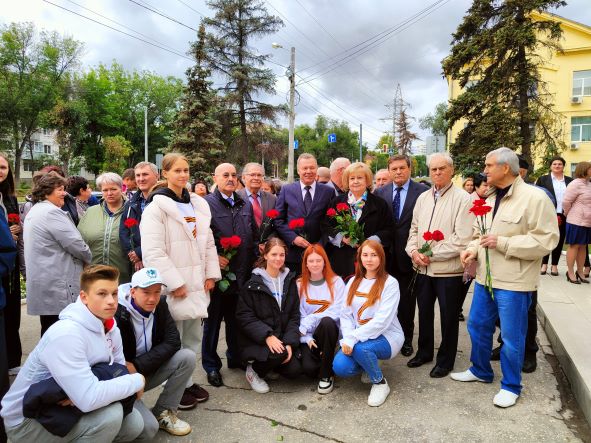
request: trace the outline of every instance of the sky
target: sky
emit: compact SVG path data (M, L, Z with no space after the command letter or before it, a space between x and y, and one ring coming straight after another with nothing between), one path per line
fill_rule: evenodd
M392 130L391 111L385 106L392 103L398 83L410 115L414 117L413 128L422 140L429 134L419 129L417 119L434 110L436 104L447 100L447 83L441 73L441 60L449 53L451 37L471 4L471 0L266 0L262 3L270 14L280 17L286 25L276 33L250 42L260 53L273 55L268 66L277 76L276 95L264 98L275 105L288 102L289 82L285 74L290 61L290 47L296 50L296 89L299 98L296 108L295 124L312 124L318 114L347 122L357 132L363 124L363 142L373 148L382 133ZM83 69L115 60L128 69L149 70L161 75L171 75L185 79L185 70L193 63L184 57L203 16L214 15L203 0L23 0L5 2L0 15L0 23L31 21L40 30L57 31L84 42ZM588 0L569 0L567 6L551 12L591 26L591 8ZM110 28L114 28L146 41L140 41ZM288 122L285 116L278 123L287 128ZM283 48L273 48L273 43L279 44ZM215 80L215 84L222 84L222 78ZM165 14L168 19L149 9Z

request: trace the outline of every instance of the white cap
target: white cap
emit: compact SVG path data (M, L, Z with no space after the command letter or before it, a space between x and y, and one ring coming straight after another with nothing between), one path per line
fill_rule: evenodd
M138 287L142 288L146 288L153 285L158 284L163 284L161 276L157 269L153 268L142 268L142 269L134 273L131 280L131 287L134 288Z

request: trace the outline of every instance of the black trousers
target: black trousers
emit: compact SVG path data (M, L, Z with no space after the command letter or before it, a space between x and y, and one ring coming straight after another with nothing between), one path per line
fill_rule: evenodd
M41 329L41 337L42 337L49 327L55 323L59 320L59 315L41 315L40 317Z
M299 377L302 373L302 369L301 356L298 347L292 349L292 357L287 363L283 364L281 363L287 358L288 354L287 351L280 353L269 352L269 355L266 361L255 361L251 364L254 370L261 378L266 376L269 372L273 370L290 379Z
M398 319L404 332L405 342L412 343L414 331L414 324L417 301L417 288L415 283L414 291L410 286L414 273L413 272L407 273L394 271L392 275L395 277L399 284L400 294L400 299L398 309Z
M538 295L537 291L532 291L532 301L530 306L528 310L528 326L526 335L525 348L525 356L533 357L539 349L536 339L537 332L538 328L537 317L537 311L536 311ZM503 344L501 333L499 333L497 340L498 343ZM501 327L500 323L498 327Z
M419 336L417 356L425 360L433 359L434 347L434 308L435 300L439 302L442 340L437 354L436 365L442 368L451 370L454 365L457 351L459 324L458 315L463 283L462 276L454 277L432 277L424 275L419 275L416 282L417 290L417 298L419 313Z
M310 349L308 345L303 343L300 346L302 369L305 375L312 378L327 378L333 376L332 366L339 334L339 329L335 321L329 317L324 317L318 325L313 335L317 348Z
M5 328L4 320L5 321L4 313L3 309L0 309L0 401L2 400L9 388L9 384L7 358L7 352L4 334ZM0 442L7 442L7 437L5 431L3 420L0 419ZM0 405L0 411L1 409L1 403Z
M217 348L222 320L225 322L225 333L227 348L226 354L228 366L237 367L241 366L240 355L237 340L237 327L235 314L238 297L236 282L234 282L224 293L217 288L212 293L210 299L210 303L208 307L208 318L205 318L202 343L202 366L207 373L214 371L219 371L222 367L222 362L217 352Z
M463 313L463 305L468 292L471 286L473 280L468 280L470 281L464 282L462 284L462 291L459 304L459 313Z
M563 214L557 214L557 216L561 218L561 222L559 226L559 240L558 244L551 254L552 258L551 264L555 266L558 264L562 253L562 249L564 245L565 240L566 218ZM542 264L548 264L550 255L546 255L548 256L543 257Z
M2 284L6 298L6 305L4 309L4 326L6 345L8 364L8 368L14 368L21 365L22 353L22 349L19 331L21 320L21 301L20 290L19 271L17 270L2 278Z

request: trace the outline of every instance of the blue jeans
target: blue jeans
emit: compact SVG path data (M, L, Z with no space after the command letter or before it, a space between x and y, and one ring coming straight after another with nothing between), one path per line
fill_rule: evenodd
M364 342L358 342L354 347L351 355L345 355L340 349L333 360L333 370L336 375L343 378L355 376L365 370L373 384L382 381L383 375L377 360L382 360L389 359L391 355L391 348L389 343L382 334L378 338L368 340Z
M500 319L503 344L500 356L501 368L503 375L501 382L501 388L519 395L521 391L521 370L524 360L525 344L528 322L528 311L532 298L532 293L528 292L494 289L494 301L484 286L475 282L474 294L467 327L471 338L472 345L471 358L472 366L470 370L475 376L491 383L494 375L490 361L495 323L498 317Z

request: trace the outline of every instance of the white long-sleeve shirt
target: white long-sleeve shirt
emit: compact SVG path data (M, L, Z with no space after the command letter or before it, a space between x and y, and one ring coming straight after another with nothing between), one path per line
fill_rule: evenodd
M400 350L404 341L404 335L397 317L397 313L400 296L399 286L397 280L389 275L380 298L373 306L364 306L368 299L363 296L354 296L350 306L346 306L346 300L349 289L354 280L350 280L345 289L344 301L341 311L340 325L343 337L340 341L341 345L346 344L352 348L359 342L364 342L371 339L375 339L382 335L386 338L390 345L392 359ZM357 293L368 294L375 280L363 279L358 288Z
M307 344L311 340L316 329L322 318L329 317L336 321L338 326L341 308L344 302L344 290L345 286L343 281L340 277L336 277L333 283L333 289L334 301L331 301L331 295L326 281L319 285L309 284L308 287L307 296L304 296L300 287L300 332L302 335L299 342Z

